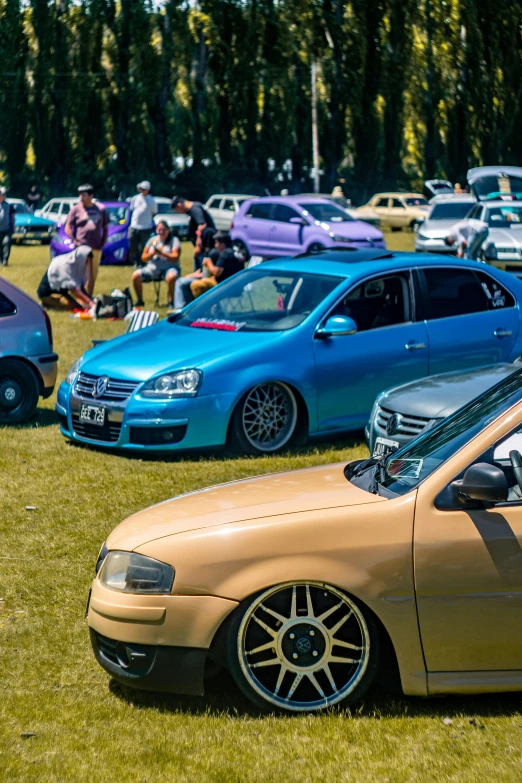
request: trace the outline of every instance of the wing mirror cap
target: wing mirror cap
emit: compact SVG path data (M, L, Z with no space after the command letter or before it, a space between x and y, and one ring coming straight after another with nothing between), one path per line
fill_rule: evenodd
M325 339L330 337L350 335L357 332L357 324L353 319L347 316L337 315L339 316L330 316L322 327L318 328L315 336L320 339Z
M494 465L487 463L476 463L467 469L462 480L453 482L453 484L459 496L465 500L480 501L487 503L495 503L507 501L509 490L506 477L503 471Z
M291 217L289 221L292 224L303 226L309 225L308 224L304 218L298 217Z

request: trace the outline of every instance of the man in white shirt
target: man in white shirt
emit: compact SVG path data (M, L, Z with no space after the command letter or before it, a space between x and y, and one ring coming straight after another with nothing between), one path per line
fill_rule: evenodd
M132 261L136 267L141 266L141 259L144 248L154 228L154 217L157 213L157 205L154 199L150 194L150 190L151 186L149 181L142 181L137 186L138 193L130 200L131 218L129 233L130 253Z
M476 261L481 248L487 239L489 232L489 228L487 222L472 218L463 220L454 225L449 235L444 242L449 245L457 244L457 257Z

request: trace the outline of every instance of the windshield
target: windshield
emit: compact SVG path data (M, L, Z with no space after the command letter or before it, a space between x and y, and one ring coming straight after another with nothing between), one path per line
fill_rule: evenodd
M473 206L473 202L444 202L433 206L432 210L429 216L429 220L441 220L452 219L459 220L465 218L466 216Z
M156 202L157 210L157 215L173 214L173 210L170 203L165 203L167 202L160 203Z
M109 225L121 225L125 224L127 219L128 213L128 206L119 206L117 207L114 206L110 207L105 207L109 218Z
M391 455L386 460L383 479L380 484L395 494L402 495L412 490L487 426L511 407L522 399L522 370L518 370L507 378L471 401L434 427Z
M428 201L423 197L409 197L404 199L405 202L407 206L423 206L428 205Z
M493 228L518 228L522 227L522 206L507 206L492 208L488 210L486 220L489 226Z
M345 210L333 203L324 203L320 202L316 203L311 202L298 205L303 209L305 214L309 214L316 220L322 222L346 222L354 220Z
M247 332L262 331L281 331L291 329L302 322L342 280L342 278L306 273L268 270L264 271L253 268L236 274L214 288L201 299L186 307L181 314L173 319L177 325L188 327Z
M24 204L18 203L14 203L10 202L12 207L13 207L15 214L30 214L29 210Z

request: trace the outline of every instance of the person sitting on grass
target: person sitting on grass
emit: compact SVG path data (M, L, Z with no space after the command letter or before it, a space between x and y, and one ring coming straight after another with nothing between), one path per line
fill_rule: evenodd
M85 292L92 277L92 269L93 253L91 247L86 245L81 245L70 252L55 256L51 261L47 270L43 276L37 290L37 295L46 309L67 310L71 311L79 308L90 310L93 316L96 310L95 301Z
M166 280L168 288L168 306L173 307L174 288L175 282L180 273L179 261L180 257L180 243L178 238L173 234L165 221L160 221L156 228L156 235L150 238L147 242L142 255L142 260L145 264L141 269L137 269L132 275L132 281L137 297L136 306L143 306L143 283Z
M244 268L244 260L237 258L232 247L232 242L228 232L218 231L214 237L214 245L219 254L214 261L210 256L204 258L202 263L203 269L203 275L201 279L195 279L191 284L191 291L195 299L217 284L229 278Z
M204 228L199 234L197 238L194 253L194 272L177 280L175 285L174 302L174 307L177 311L181 309L194 299L191 289L191 285L194 280L203 278L203 262L204 258L208 257L215 263L220 253L214 248L214 237L217 231L212 228Z

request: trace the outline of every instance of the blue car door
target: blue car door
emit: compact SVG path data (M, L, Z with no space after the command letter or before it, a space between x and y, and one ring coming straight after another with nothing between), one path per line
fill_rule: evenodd
M415 321L415 306L411 274L407 271L372 277L352 288L328 315L346 315L354 319L359 329L355 334L318 339L318 335L313 339L316 377L318 430L323 431L362 428L368 419L376 396L384 389L425 376L428 372L428 344L426 324L422 321Z
M419 268L421 286L423 290L430 356L429 375L489 364L508 360L518 333L520 316L515 300L511 293L488 272L464 267L452 267L443 266Z

